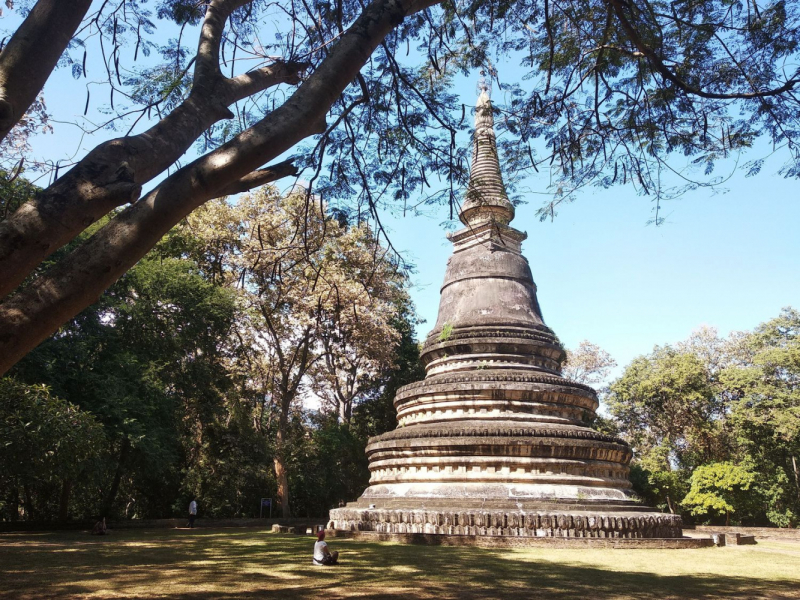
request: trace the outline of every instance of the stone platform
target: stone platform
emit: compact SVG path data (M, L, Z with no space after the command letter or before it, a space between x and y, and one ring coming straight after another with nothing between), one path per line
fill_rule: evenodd
M672 538L574 538L552 537L522 537L479 535L452 535L444 534L349 532L336 531L335 537L371 542L386 542L421 545L466 546L485 548L516 548L545 547L557 549L585 548L632 549L692 549L714 547L712 538L690 538L686 537Z
M462 509L438 510L383 508L365 508L352 505L333 511L329 527L338 530L387 534L413 534L463 536L501 536L535 538L608 539L681 538L681 521L679 516L650 512L646 508L636 512L627 507L600 506L595 510L568 511L560 510L529 511L502 509Z

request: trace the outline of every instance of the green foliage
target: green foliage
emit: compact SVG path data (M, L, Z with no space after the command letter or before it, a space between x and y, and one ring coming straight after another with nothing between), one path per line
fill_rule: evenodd
M670 464L668 448L659 445L647 453L643 453L631 464L631 481L637 494L646 504L671 513L680 512L680 502L689 489L689 480L690 474L687 469L675 468Z
M0 222L16 210L20 205L34 195L38 188L23 177L0 169Z
M222 266L236 254L231 240L243 226L236 220L212 227L218 235L209 246L189 226L177 228L98 300L25 358L14 369L15 380L44 406L65 406L95 423L90 432L74 434L92 447L91 460L81 458L69 435L52 433L52 439L64 438L58 457L73 456L66 469L50 455L47 430L57 431L41 408L10 423L0 439L13 439L3 450L2 463L20 466L0 475L0 519L93 518L97 516L149 518L183 515L191 497L197 498L202 517L258 517L260 497L278 498L274 470L280 414L275 394L281 378L274 377L276 357L265 353L251 327L254 314L232 271ZM291 406L286 456L293 495L291 509L299 514L323 517L328 509L358 496L370 480L364 450L368 437L395 427L396 418L392 401L398 387L424 377L414 336L415 312L400 279L393 302L391 335L379 338L398 340L393 357L369 373L360 387L351 424L341 424L329 414L303 410L298 403ZM290 348L295 325L292 302L277 308L287 311L287 331L278 341ZM345 275L355 288L371 273L358 262ZM41 420L42 437L20 441L21 423L37 424ZM363 231L352 228L345 232L354 243L341 249L355 254ZM261 220L261 232L270 236L275 232ZM372 281L370 291L375 294L379 282ZM278 276L288 278L290 265Z
M26 385L7 377L0 380L0 463L3 467L0 471L0 520L9 520L54 517L58 512L57 496L85 471L92 468L92 463L101 450L103 439L102 429L95 417L53 394L45 385Z
M706 366L694 355L666 347L656 349L652 355L635 359L625 370L621 378L611 384L606 401L610 413L621 425L635 449L642 455L661 447L665 448L670 459L689 467L713 455L713 437L722 408L712 388Z
M297 416L292 423L293 434L292 451L289 459L290 471L290 486L293 495L292 510L295 516L325 516L329 509L341 505L358 497L368 485L369 477L368 464L365 452L365 442L349 424L338 422L335 415L317 414L308 415L308 422L303 424Z
M778 317L761 325L740 342L742 358L721 371L719 379L731 403L730 422L734 429L737 443L742 453L746 454L759 474L759 487L763 495L769 499L767 512L771 522L785 526L800 524L800 311L786 307Z
M203 516L212 518L249 517L259 517L260 499L264 497L274 498L276 486L272 465L271 441L253 427L247 409L240 401L233 402L229 400L230 418L218 419L204 426L201 444L195 448L196 459L183 468L180 494L175 498L171 508L174 514L183 515L192 496L196 498Z
M647 501L670 511L682 507L689 516L712 518L734 513L739 522L795 526L800 522L800 364L800 312L787 307L778 317L758 326L753 332L733 335L727 340L718 339L713 331L702 331L677 347L657 348L651 355L635 359L610 387L607 404L622 434L634 447L636 455L632 477L637 492Z
M691 488L681 504L690 510L691 514L696 516L725 515L727 519L730 514L752 502L752 494L748 494L755 481L755 474L744 467L729 462L706 464L695 469L691 477Z
M85 485L96 489L89 499L76 498L73 516L97 515L162 516L169 513L175 495L179 494L181 463L202 444L202 427L221 417L223 393L233 385L223 363L221 340L228 334L236 303L230 293L206 281L189 260L150 257L142 261L104 295L98 304L86 310L22 361L13 372L19 380L31 383L46 382L56 394L92 414L103 425L104 441L101 461Z
M444 323L442 329L438 338L440 342L443 342L449 340L452 334L453 330L453 325L449 323Z

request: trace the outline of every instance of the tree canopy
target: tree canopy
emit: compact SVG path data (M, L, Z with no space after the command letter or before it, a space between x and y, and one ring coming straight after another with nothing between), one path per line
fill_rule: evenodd
M318 515L360 493L370 479L364 450L368 437L394 427L393 395L398 386L419 377L418 350L413 338L413 308L406 292L407 279L365 224L349 226L322 213L318 204L308 213L303 193L285 199L274 190L264 190L235 202L210 202L175 229L100 298L14 367L11 378L0 379L0 460L9 466L0 476L0 520L44 520L98 517L162 517L183 514L190 497L197 496L204 516L258 516L260 497L276 497L275 515ZM331 387L327 363L350 366L356 383L343 399L347 407L321 401L314 391ZM376 335L383 347L350 332L363 327ZM331 337L347 338L347 344L330 342Z
M685 342L675 346L657 347L650 355L636 358L610 387L603 400L622 435L632 444L636 455L632 476L635 486L647 501L678 513L681 506L691 515L704 519L730 518L751 523L769 522L779 526L796 526L800 521L800 396L798 390L800 363L797 359L800 327L800 311L787 307L776 317L749 332L739 332L722 339L710 328L701 329Z
M783 159L785 176L798 177L798 5L782 0L724 0L668 2L612 0L526 0L521 2L405 0L294 2L251 0L108 0L42 0L18 4L24 19L0 52L0 134L21 148L28 128L42 126L40 91L55 67L69 68L90 109L105 116L80 123L85 130L108 129L114 136L63 165L43 165L25 152L1 165L12 179L24 168L51 169L50 181L0 223L0 340L3 371L98 297L185 216L207 201L301 171L312 192L356 219L371 217L378 231L381 207L441 201L456 209L466 173L466 149L455 143L457 132L468 128L467 106L451 92L454 78L483 68L508 94L508 104L497 103L503 162L509 181L535 170L548 171L552 195L540 212L547 217L585 185L628 185L654 198L656 222L661 200L688 187L713 183L715 164L765 138ZM38 268L47 257L118 207L124 207L49 269ZM742 163L749 174L757 173L765 157L756 154ZM290 150L295 158L262 168ZM511 77L505 75L507 64L518 65Z

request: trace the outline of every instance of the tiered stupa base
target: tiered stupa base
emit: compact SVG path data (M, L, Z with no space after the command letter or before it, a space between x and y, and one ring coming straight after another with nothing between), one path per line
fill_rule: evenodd
M680 516L652 512L646 508L636 510L629 507L605 505L598 506L576 505L571 507L562 502L555 504L531 504L523 507L491 508L484 506L461 506L408 508L408 502L402 508L380 507L375 503L373 509L362 500L331 511L330 527L337 530L397 534L423 534L485 536L584 538L679 538L682 534Z

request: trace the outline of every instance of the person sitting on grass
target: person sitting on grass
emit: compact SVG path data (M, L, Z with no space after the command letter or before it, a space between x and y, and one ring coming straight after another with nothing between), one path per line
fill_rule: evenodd
M92 530L91 535L107 535L107 530L105 521L105 517L101 518L103 519L97 521L94 526Z
M325 541L325 530L320 530L318 533L318 540L315 544L314 548L313 561L313 565L334 565L338 564L339 551L330 552Z

